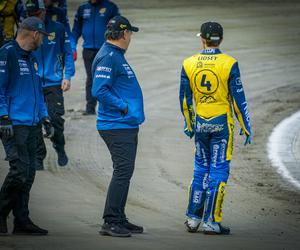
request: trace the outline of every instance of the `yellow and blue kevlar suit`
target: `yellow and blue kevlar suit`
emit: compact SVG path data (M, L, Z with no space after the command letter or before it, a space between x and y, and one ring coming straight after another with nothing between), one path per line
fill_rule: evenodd
M195 134L195 142L196 146L193 179L189 188L189 203L186 215L192 218L204 219L204 222L222 222L222 206L225 192L225 188L229 175L230 161L232 157L234 124L232 112L232 106L243 131L247 135L251 135L249 114L248 110L237 61L233 58L223 53L218 49L205 49L199 54L197 54L184 60L181 74L180 95L179 94L181 108L185 121L185 133L191 137ZM196 116L194 112L193 98L195 103Z

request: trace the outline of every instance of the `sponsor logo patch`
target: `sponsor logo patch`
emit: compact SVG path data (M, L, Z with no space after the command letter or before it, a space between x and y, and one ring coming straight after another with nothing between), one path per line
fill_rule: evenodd
M239 76L238 79L237 77L235 82L237 86L238 86L242 85L242 81L241 80Z
M106 8L101 8L99 11L100 14L103 15L104 15L105 11L106 13Z
M55 32L51 32L49 36L48 35L48 40L51 41L53 41L56 37L56 33Z
M109 74L112 70L112 68L102 66L98 66L96 70L97 71L108 72Z
M98 74L97 73L96 78L101 78L108 79L112 78L108 75Z
M6 66L7 62L8 61L0 61L0 66Z
M38 65L35 61L34 66L35 70L38 71Z

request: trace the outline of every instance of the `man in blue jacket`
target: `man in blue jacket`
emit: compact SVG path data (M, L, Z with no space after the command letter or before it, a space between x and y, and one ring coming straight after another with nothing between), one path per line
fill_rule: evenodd
M46 235L48 231L38 227L30 220L28 207L29 199L29 195L35 176L36 140L39 129L38 123L43 123L49 137L52 132L51 125L48 119L48 114L43 95L41 83L38 73L38 65L32 53L35 50L41 45L43 38L43 34L47 35L44 24L40 19L33 17L25 19L21 24L17 34L17 38L3 46L0 50L0 134L10 167L9 172L5 179L0 192L0 234L7 234L7 217L12 210L14 217L14 225L13 234L36 235Z
M44 37L43 43L39 49L34 52L39 66L39 74L41 78L45 98L48 108L49 115L55 130L54 136L51 140L58 156L58 164L61 166L65 166L68 162L68 158L65 151L64 124L64 120L62 117L64 114L64 105L63 92L69 90L71 82L71 78L75 72L75 68L69 39L64 27L61 23L53 21L45 16L46 11L43 2L39 2L38 0L29 0L26 4L26 8L29 16L35 16L41 19L45 19L45 23L46 31L51 35ZM46 155L46 149L41 133L38 144L38 150L37 165L38 169L42 169L43 165L42 162Z
M74 61L76 61L77 57L76 51L76 47L72 34L67 13L67 4L65 0L58 1L50 0L45 0L46 14L46 19L52 19L50 20L55 21L59 22L63 24L67 33L71 43L71 49L72 47Z
M143 98L141 89L135 74L125 58L124 55L129 45L132 33L138 31L138 27L133 27L125 17L117 16L109 21L105 35L107 40L97 54L92 66L93 80L92 94L96 97L99 103L97 122L97 128L100 135L106 144L110 152L113 163L113 174L108 191L103 217L104 221L100 234L121 237L126 237L131 236L131 233L142 233L144 228L130 223L127 219L125 213L125 207L131 178L134 170L138 138L139 125L144 122Z
M104 34L106 30L106 26L109 20L113 17L119 15L119 11L117 6L113 3L107 0L91 0L84 3L79 7L75 16L73 28L72 32L75 44L75 49L80 36L84 37L83 38L83 58L87 76L86 83L86 111L82 114L87 115L91 115L95 114L96 100L91 94L92 82L92 76L91 71L92 63L98 51L104 42Z

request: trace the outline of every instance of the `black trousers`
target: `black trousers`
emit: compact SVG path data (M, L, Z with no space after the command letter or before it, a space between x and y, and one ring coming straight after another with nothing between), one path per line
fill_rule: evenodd
M85 49L84 47L83 52L83 56L84 64L86 72L86 77L87 75L86 82L86 102L87 100L86 107L86 111L89 112L95 112L95 109L97 102L96 98L93 97L91 92L92 86L92 80L93 82L92 75L92 64L95 57L98 51L98 49Z
M138 140L138 134L139 128L135 129L126 129L104 130L99 131L100 136L102 137L108 148L110 152L113 163L113 173L111 181L108 189L105 207L104 211L103 216L104 221L108 223L122 223L126 218L125 211L125 207L129 190L130 180L133 174L135 163Z
M28 207L30 190L34 181L36 171L35 168L36 140L38 131L38 126L13 126L14 136L9 139L1 139L7 156L6 160L9 161L10 168L8 173L1 188L0 195L0 216L7 217L11 210L12 210L15 217L15 222L26 224L29 220L29 211Z
M54 148L58 151L64 150L65 143L64 130L64 125L65 121L62 116L63 116L65 112L64 105L64 101L63 92L60 86L54 86L52 87L44 88L44 95L46 104L47 104L49 116L52 124L54 128L54 135L51 139ZM37 149L37 157L36 155L38 165L42 164L42 163L46 156L46 148L43 137L41 124L40 127L38 136Z

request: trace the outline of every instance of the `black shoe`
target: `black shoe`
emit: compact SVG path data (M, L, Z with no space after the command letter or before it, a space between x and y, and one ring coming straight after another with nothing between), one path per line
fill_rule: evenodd
M8 233L7 222L7 218L2 216L0 216L0 236L7 235Z
M143 233L144 230L143 227L139 226L136 225L131 223L127 220L121 224L132 233L135 234L139 234Z
M57 161L59 166L66 166L68 163L68 158L66 154L64 149L62 150L57 150L58 161L57 159Z
M85 111L81 114L85 116L94 115L96 114L95 111L92 110L88 111L89 110Z
M104 223L101 228L100 232L98 232L102 235L105 235L115 237L129 237L131 236L131 232L127 229L120 223L117 224L113 223Z
M29 223L25 224L15 224L14 227L12 234L17 235L30 235L39 236L43 236L48 234L48 230L43 229L32 223Z

